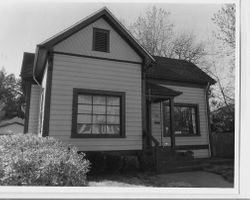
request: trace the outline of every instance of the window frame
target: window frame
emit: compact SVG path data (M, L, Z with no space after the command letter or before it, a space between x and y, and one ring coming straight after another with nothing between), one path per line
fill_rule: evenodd
M201 136L200 129L200 117L199 108L199 104L182 103L174 103L174 109L175 107L175 106L184 107L191 107L195 109L195 118L196 128L197 134L184 134L186 135L182 134L178 135L179 134L175 134L175 137L197 137ZM170 137L170 134L167 134L165 128L165 108L166 104L164 104L163 109L163 124L164 122L163 127L164 127L163 130L163 137ZM174 117L173 115L173 119L174 121ZM176 128L174 127L173 127L174 129ZM173 113L174 115L174 110ZM169 104L168 106L170 106Z
M85 89L73 88L73 92L72 111L72 125L71 138L124 138L126 137L125 132L125 111L126 113L125 106L125 92L108 91L104 90L95 90ZM119 135L115 134L78 134L77 131L77 124L78 104L78 95L91 95L104 96L119 97L120 99L120 133Z
M103 29L99 28L95 28L94 26L93 31L93 39L92 50L95 51L107 53L110 53L110 30ZM104 51L96 50L96 42L95 33L98 32L99 32L107 34L107 51Z

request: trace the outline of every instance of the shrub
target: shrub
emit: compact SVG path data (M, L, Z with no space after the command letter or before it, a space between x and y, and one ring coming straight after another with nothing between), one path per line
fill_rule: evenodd
M155 163L154 158L155 157L151 156L144 155L143 154L138 157L138 158L140 166L140 170L143 171L154 171L155 169Z
M123 168L124 162L123 156L119 155L107 154L106 157L106 171L109 173L117 173L121 172L122 168Z
M86 175L89 170L89 161L84 158L85 154L77 154L77 148L69 145L63 144L62 142L51 137L47 137L43 138L30 134L23 135L23 134L16 135L6 135L0 137L0 185L44 185L57 186L83 186L87 184L86 179Z
M86 154L86 158L90 161L91 165L91 170L89 174L92 175L98 175L104 173L105 173L106 167L106 165L105 154L104 154L101 152L87 152Z
M134 173L138 171L139 169L139 164L137 156L126 156L124 160L124 166L122 170L122 172L126 174L130 173Z

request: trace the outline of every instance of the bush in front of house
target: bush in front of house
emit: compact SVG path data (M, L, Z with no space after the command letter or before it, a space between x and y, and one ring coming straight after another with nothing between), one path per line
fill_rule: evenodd
M123 155L114 153L106 152L86 152L86 157L91 163L91 170L89 174L93 176L97 175L112 174L131 174L137 172L140 168L139 164L140 165L137 155Z
M115 173L120 173L124 166L124 156L120 155L107 154L105 157L106 163L106 170L108 173L117 174Z
M6 135L0 137L0 185L17 185L50 186L84 186L87 184L86 175L89 170L90 163L85 158L85 154L77 154L77 148L72 146L67 145L51 137L40 137L30 134L19 134L15 135Z
M90 170L89 175L96 175L103 174L105 172L106 166L105 155L101 152L96 152L92 151L94 152L87 152L86 154L86 158L90 161L91 165L91 172Z

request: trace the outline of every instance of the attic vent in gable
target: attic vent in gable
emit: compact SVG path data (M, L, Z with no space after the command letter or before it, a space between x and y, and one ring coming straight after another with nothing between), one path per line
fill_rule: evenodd
M106 30L97 28L93 28L93 49L94 51L109 52L110 48L109 49L110 44L108 43L110 43L109 34L109 30Z

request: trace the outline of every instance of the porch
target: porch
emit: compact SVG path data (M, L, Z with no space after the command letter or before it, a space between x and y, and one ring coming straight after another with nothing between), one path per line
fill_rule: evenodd
M185 101L186 96L183 94L183 90L177 90L165 86L147 82L146 93L146 103L147 129L144 141L144 150L146 154L153 156L156 166L158 172L160 169L164 169L178 171L178 169L188 171L195 168L192 165L196 166L194 159L194 152L208 152L209 148L208 143L205 141L206 133L204 128L201 135L199 117L200 113L204 116L205 113L199 111L199 103L195 102L192 104ZM200 156L204 158L208 157L208 153L206 153L206 156Z

